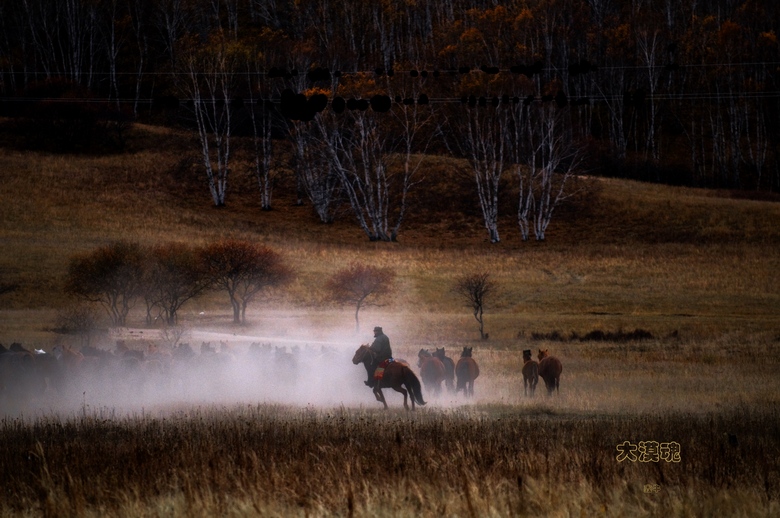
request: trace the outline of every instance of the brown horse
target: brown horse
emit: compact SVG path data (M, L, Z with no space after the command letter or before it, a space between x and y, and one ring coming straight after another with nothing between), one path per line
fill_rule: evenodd
M17 343L13 343L8 350L0 343L0 408L4 403L4 398L8 402L23 402L29 396L42 394L46 389L46 381L42 367L42 360L38 361L38 354L32 353Z
M524 384L524 395L527 396L533 397L535 392L535 389L538 383L539 374L538 370L539 364L533 360L531 350L523 350L523 357L524 363L522 369Z
M456 365L455 372L457 378L456 395L459 390L463 390L466 397L472 397L474 393L474 381L479 375L479 368L476 362L472 357L472 347L464 347L461 356Z
M426 404L423 399L420 381L414 373L405 362L393 361L385 367L381 377L374 386L373 391L376 399L383 404L385 409L389 409L381 388L391 388L404 395L404 409L409 410L407 402L407 393L412 404L412 410L415 410L415 404L422 406ZM353 357L352 361L355 365L363 363L369 375L374 376L376 367L374 353L367 344L363 344L358 348Z
M441 393L441 383L446 379L446 369L443 363L439 358L434 356L426 349L421 349L418 354L418 366L420 369L420 376L425 386L426 390L432 391L436 397Z
M550 356L548 350L539 349L538 354L539 363L538 370L539 377L541 377L544 381L548 392L548 396L552 395L553 391L559 392L560 377L562 370L562 364L556 357Z
M446 356L445 348L436 348L436 349L432 356L439 358L445 366L445 384L449 392L455 392L455 364L451 357Z
M70 346L64 345L55 345L52 349L52 353L58 361L62 362L67 368L77 368L84 362L85 358L81 352L73 350Z

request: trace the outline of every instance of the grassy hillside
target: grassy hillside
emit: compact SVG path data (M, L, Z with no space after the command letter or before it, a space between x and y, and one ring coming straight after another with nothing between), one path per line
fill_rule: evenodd
M325 277L354 258L393 267L399 272L399 291L382 312L405 328L422 316L447 319L440 334L468 337L474 330L472 317L448 288L458 275L477 270L489 271L501 288L489 305L486 320L493 338L513 339L533 331L609 329L647 327L660 334L688 328L703 333L750 329L777 332L780 302L780 205L777 198L751 199L729 192L691 189L598 178L578 178L575 194L561 207L548 230L547 242L520 242L509 176L503 201L502 242L491 246L484 231L466 164L450 158L428 157L422 184L415 190L409 215L401 229L398 243L370 243L346 210L334 224L320 224L310 205L296 206L293 179L281 175L271 211L260 211L257 187L238 150L226 208L213 209L198 161L198 146L192 135L139 125L129 136L127 154L107 156L51 155L0 147L2 178L0 185L0 283L16 288L0 296L0 341L11 341L24 314L37 326L70 303L60 289L71 256L115 239L131 239L145 244L166 241L204 242L227 234L268 244L283 253L299 274L293 287L258 310L252 321L262 323L272 309L333 311L340 326L351 326L351 311L330 306L322 287ZM203 309L226 311L225 301L215 295L184 307L182 318Z
M60 289L71 256L112 240L205 242L227 234L264 243L278 250L298 273L293 286L249 308L247 326L233 326L226 297L218 293L189 302L178 315L188 342L225 340L236 355L223 363L171 362L171 371L102 370L90 361L70 372L64 385L28 395L0 373L0 417L0 434L9 439L0 468L9 489L0 500L0 515L255 515L374 516L381 513L406 516L571 515L777 515L780 487L777 430L780 353L780 203L717 192L593 178L578 179L577 192L556 215L545 243L520 243L510 196L503 200L502 243L488 244L463 163L432 156L398 243L370 243L346 213L332 225L321 225L309 206L296 206L290 179L279 181L273 211L261 211L255 184L236 161L227 208L213 209L197 165L197 144L188 136L154 128L135 128L127 154L114 156L54 156L0 147L0 283L15 289L0 295L0 343L20 342L30 349L79 343L80 337L52 332L57 317L73 306ZM396 357L413 360L421 347L444 347L455 358L461 346L472 346L481 370L472 399L425 390L428 405L405 413L400 394L385 390L391 410L384 412L363 383L365 371L349 361L358 343L367 341L376 323L389 332ZM353 309L332 306L323 287L326 276L355 259L395 268L399 288L385 306L361 311L362 332L354 333ZM565 364L559 393L548 399L541 379L535 398L525 397L520 374L521 349L549 348ZM450 290L459 274L487 270L498 286L484 314L488 341L481 342L471 312ZM97 329L90 344L109 350L119 338L140 349L172 330L143 329L143 314L131 314L130 329ZM681 462L617 461L617 446L629 441L675 442L681 446ZM304 344L293 371L247 354L249 341L281 345ZM321 343L338 344L334 355L319 355ZM119 462L104 463L107 452Z

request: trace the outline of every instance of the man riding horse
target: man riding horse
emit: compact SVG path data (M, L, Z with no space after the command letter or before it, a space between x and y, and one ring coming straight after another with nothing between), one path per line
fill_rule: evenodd
M382 328L378 326L374 328L374 335L375 339L369 348L374 354L374 361L368 375L368 380L364 383L370 387L374 387L376 381L375 377L378 373L376 372L378 368L385 368L387 361L392 359L392 351L389 339L383 332Z

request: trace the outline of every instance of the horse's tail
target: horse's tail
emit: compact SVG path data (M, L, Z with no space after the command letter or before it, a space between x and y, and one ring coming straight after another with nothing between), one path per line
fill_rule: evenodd
M406 386L415 402L420 406L426 405L426 403L423 399L421 385L420 381L411 369L407 368L406 367L404 375L404 383Z

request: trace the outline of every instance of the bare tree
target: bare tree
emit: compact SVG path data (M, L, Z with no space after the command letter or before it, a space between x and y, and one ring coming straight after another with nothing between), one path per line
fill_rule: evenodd
M240 48L225 39L221 33L215 33L206 46L192 46L185 60L186 79L182 84L183 91L192 99L195 120L200 138L201 152L207 178L207 182L214 206L221 207L225 205L230 169L230 147L232 131L232 104L238 63L236 59L240 53Z
M489 274L484 272L470 274L462 277L457 280L453 288L455 293L465 298L468 302L468 306L472 308L474 317L477 321L479 325L479 330L481 339L488 339L488 334L484 332L484 324L483 315L485 307L485 301L488 296L495 291L495 285L489 278Z
M109 97L113 97L117 111L120 107L120 95L118 81L118 58L126 40L126 32L123 28L125 20L119 17L119 0L106 0L101 6L99 13L102 19L98 26L102 30L102 34L109 67L109 80L110 90Z
M650 35L648 30L639 31L637 38L637 45L644 69L647 81L648 91L647 126L646 130L645 153L649 153L652 161L658 161L660 157L660 151L656 136L658 131L657 124L658 109L656 96L659 85L661 68L657 63L660 44L661 46L659 32L656 28Z
M544 103L531 108L531 113L523 125L526 131L519 131L514 134L516 139L513 143L514 148L524 150L516 154L515 172L518 178L519 190L518 221L524 242L529 236L529 218L533 223L533 228L536 240L544 241L547 227L551 221L555 208L571 194L565 189L568 182L578 169L581 157L579 150L572 141L566 117L568 107L559 106L554 103Z
M44 0L21 0L26 14L34 50L47 78L55 76L62 76L87 86L91 86L94 62L99 51L96 20L97 16L96 3L77 0L64 0L57 2L48 2Z
M181 326L175 325L173 326L165 327L161 332L161 340L167 345L169 350L172 350L176 348L182 340L189 336L190 332L188 328Z
M177 44L188 29L191 22L192 14L187 7L187 2L184 0L164 0L155 3L156 24L158 32L168 58L170 65L174 70L178 65Z
M294 159L293 166L302 189L310 201L321 222L331 224L334 220L339 206L343 200L343 190L341 179L334 169L321 143L315 139L312 133L312 122L292 121L290 125L290 132L294 150Z
M342 304L355 304L355 312L356 332L360 331L359 318L359 310L366 306L378 306L376 299L389 294L393 291L392 283L395 277L395 272L388 268L381 268L354 262L344 269L338 271L326 282L326 288L330 293L332 299Z
M317 136L333 171L337 174L359 224L371 241L395 241L407 210L407 196L417 181L415 177L420 167L420 159L413 155L426 147L419 135L420 130L430 119L430 115L422 113L425 108L415 108L408 105L394 107L392 115L385 112L390 110L390 98L383 100L372 99L372 109L368 110L369 100L362 100L363 107L358 106L341 115L335 114L331 110L316 117L313 121ZM400 157L400 167L395 166L393 157ZM387 110L378 107L385 102ZM399 130L394 135L392 129Z
M389 210L391 186L391 178L385 153L385 137L376 116L361 110L351 110L341 116L330 113L317 117L317 128L329 161L339 178L348 198L359 225L371 241L391 241Z
M198 250L185 244L179 243L167 243L154 246L147 252L143 288L144 296L147 306L147 324L151 325L154 320L152 313L153 308L159 308L166 324L172 325L176 323L178 310L188 301L203 292L208 286L208 281L201 263Z
M491 243L496 243L500 241L498 226L499 194L500 183L504 171L507 149L508 115L504 107L489 105L485 99L484 102L472 102L466 109L466 117L459 119L460 127L454 128L453 134L461 136L456 142L468 160L471 166L476 185L479 205L482 212L484 224L489 234Z
M245 241L234 239L224 239L208 245L201 253L212 287L227 290L233 311L233 322L237 323L246 322L245 312L248 305L264 290L285 284L293 278L293 271L282 261L282 257L272 249Z
M271 101L272 92L268 81L253 82L252 77L262 77L264 70L263 56L256 50L248 63L250 73L247 74L248 88L248 111L253 132L254 168L256 180L261 194L261 204L262 210L271 210L271 203L274 179L272 165L274 151L272 133L274 125L275 110Z
M85 255L71 259L65 285L66 292L86 301L98 303L107 311L114 325L123 326L130 311L141 292L143 272L143 254L139 244L119 241L99 248Z
M81 346L89 345L92 333L96 330L96 326L98 319L93 307L88 304L81 304L68 307L58 312L55 322L55 329L58 333L79 335Z
M419 172L423 163L423 159L434 134L429 128L433 125L434 115L433 111L425 105L420 106L419 102L412 105L398 103L392 112L398 127L397 145L393 146L397 155L401 159L402 174L400 175L401 191L397 218L391 234L391 240L395 242L408 207L407 202L409 193L414 186L422 181ZM416 90L414 96L419 99Z

